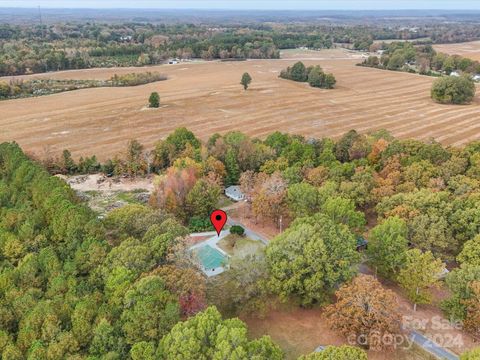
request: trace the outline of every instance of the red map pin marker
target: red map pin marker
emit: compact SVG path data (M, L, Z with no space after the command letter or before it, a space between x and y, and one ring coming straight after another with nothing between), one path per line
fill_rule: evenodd
M211 222L214 227L216 231L218 236L219 236L221 231L226 223L227 219L227 214L222 210L215 210L211 213L210 218Z

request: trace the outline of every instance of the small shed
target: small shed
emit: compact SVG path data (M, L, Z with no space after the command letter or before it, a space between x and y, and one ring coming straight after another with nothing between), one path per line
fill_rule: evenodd
M356 237L357 243L356 248L359 252L367 249L368 247L368 242L363 236L359 235L358 234L357 239Z
M245 200L245 196L238 185L233 185L235 186L230 186L225 189L225 195L231 199L235 201L241 201Z
M450 272L446 267L437 275L437 279L442 280L444 280L449 273Z

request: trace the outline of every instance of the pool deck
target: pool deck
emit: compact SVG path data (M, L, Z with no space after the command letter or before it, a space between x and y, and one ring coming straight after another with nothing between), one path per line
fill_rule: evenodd
M218 242L230 234L230 229L221 231L219 237L216 232L211 232L193 233L189 235L192 237L197 237L212 236L204 241L200 243L194 245L190 247L190 251L204 247L208 245L209 246L216 250L227 258L231 258L228 254L217 245ZM205 274L205 275L209 277L217 275L222 273L226 270L223 266L213 269L215 270L205 269L202 265L202 270Z

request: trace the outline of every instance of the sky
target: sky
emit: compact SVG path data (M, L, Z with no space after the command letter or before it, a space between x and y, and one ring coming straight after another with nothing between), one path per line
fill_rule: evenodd
M356 0L234 0L131 0L0 0L0 7L34 7L41 6L47 8L145 8L172 9L222 9L243 10L248 9L307 10L374 10L417 9L465 9L480 10L480 0Z

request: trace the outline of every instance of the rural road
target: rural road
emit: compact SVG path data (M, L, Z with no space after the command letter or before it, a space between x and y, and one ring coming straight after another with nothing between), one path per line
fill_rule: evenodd
M443 360L459 360L459 357L456 355L435 343L433 341L419 333L413 330L410 334L413 341L418 345L422 347L422 348L436 357Z

